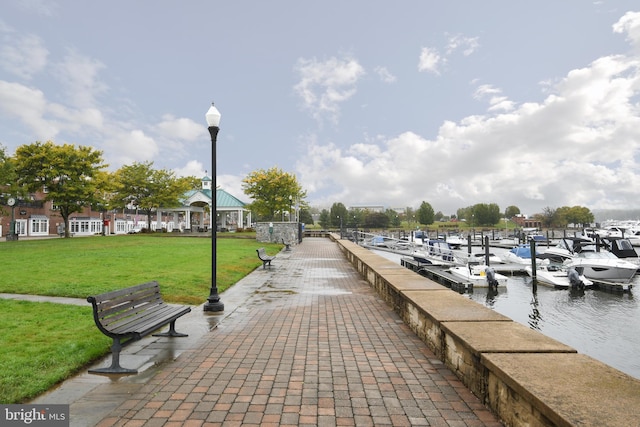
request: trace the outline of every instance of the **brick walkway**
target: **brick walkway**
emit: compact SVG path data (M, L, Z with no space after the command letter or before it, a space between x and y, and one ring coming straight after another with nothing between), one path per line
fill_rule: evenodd
M360 277L330 239L306 238L302 243L279 255L270 271L258 269L251 275L262 275L264 282L247 302L225 317L217 328L207 333L194 348L181 354L177 360L165 366L136 393L100 422L98 426L270 426L296 425L325 426L421 425L428 426L501 426L496 417L482 405L406 326Z

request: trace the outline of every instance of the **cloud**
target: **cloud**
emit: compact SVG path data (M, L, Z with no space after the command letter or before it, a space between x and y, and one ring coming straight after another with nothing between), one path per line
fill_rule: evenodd
M395 83L397 80L396 76L395 76L385 67L379 66L374 69L374 70L381 80L382 81L386 83Z
M69 50L63 59L54 66L54 74L57 78L60 84L65 90L67 101L72 105L79 107L88 107L95 106L97 102L97 98L107 92L108 86L99 79L99 72L106 67L99 61L79 53L73 50Z
M204 126L188 118L176 118L172 115L168 114L162 117L162 122L159 123L157 127L166 137L178 139L186 141L193 141L201 139L207 132Z
M475 52L479 46L479 41L478 37L467 37L459 34L450 37L447 44L446 53L448 56L461 49L464 56L468 56Z
M302 101L304 109L310 111L313 118L320 122L327 119L335 123L338 121L340 113L340 105L350 99L356 92L356 85L365 72L364 68L353 58L339 58L333 57L325 61L319 61L315 58L309 59L299 59L294 68L299 77L299 81L293 88Z
M432 73L438 75L440 74L439 67L441 63L445 61L440 55L436 49L425 47L423 47L419 56L418 69L420 72L427 71Z
M626 34L626 38L632 46L636 49L640 48L640 12L627 12L624 16L617 21L613 26L613 31L616 33L622 33Z
M311 198L328 205L339 200L349 205L382 203L389 207L418 206L423 201L430 202L436 211L452 215L459 208L481 203L498 203L502 207L517 205L526 215L541 212L544 207L587 206L591 209L608 208L628 209L640 207L640 171L636 165L640 154L640 111L637 100L640 96L640 57L619 55L599 58L584 68L572 70L562 79L547 88L548 94L542 102L527 102L517 106L506 98L500 89L490 85L479 85L474 95L477 99L490 99L486 114L468 116L456 121L445 121L432 139L408 131L368 145L356 144L344 148L312 141L304 161L297 165L300 177ZM625 25L626 30L635 31L635 26ZM637 200L634 207L629 205L629 200ZM434 55L430 64L437 63Z
M114 130L110 132L110 138L105 141L105 155L107 161L114 170L125 164L131 164L135 162L142 162L151 160L160 152L157 144L154 139L148 136L142 131L137 129L129 131L116 131Z
M41 38L32 34L20 35L15 33L7 27L0 29L2 44L0 48L0 67L12 74L22 79L28 80L43 70L46 65L49 52L45 47Z

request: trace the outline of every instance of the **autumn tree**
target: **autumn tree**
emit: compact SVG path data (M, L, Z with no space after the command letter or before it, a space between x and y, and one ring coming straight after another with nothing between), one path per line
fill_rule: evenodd
M102 152L86 146L76 146L67 144L57 145L50 141L45 143L39 142L18 147L15 156L15 169L17 185L32 193L43 192L45 201L52 201L55 207L60 213L65 225L65 237L69 237L69 218L71 214L82 211L86 207L99 203L100 184L104 182L101 178L107 165L103 163Z
M251 210L264 220L274 220L278 216L289 211L292 205L298 202L303 209L307 206L304 200L306 196L306 191L303 191L294 174L287 173L276 167L267 170L261 169L253 172L243 179L242 183L242 187L245 193L252 198L253 202L249 206Z
M147 216L147 224L150 228L152 213L161 207L170 208L180 206L180 198L193 184L191 179L176 178L174 172L164 169L153 169L153 162L145 162L141 163L137 162L131 165L126 165L115 172L115 190L110 204L114 207L134 206Z

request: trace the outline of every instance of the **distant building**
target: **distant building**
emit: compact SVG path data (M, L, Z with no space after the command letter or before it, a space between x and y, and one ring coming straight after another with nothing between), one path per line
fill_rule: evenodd
M212 202L212 179L206 175L202 180L202 189L188 191L182 199L181 206L176 208L161 208L153 215L151 224L147 224L147 216L134 208L129 208L105 211L95 211L88 207L79 213L72 214L69 220L69 232L74 235L121 234L139 231L146 228L153 230L178 231L207 231L211 229L211 221L210 214ZM32 199L18 199L13 207L7 206L7 201L3 200L3 213L0 217L0 235L5 236L10 232L10 223L13 217L16 225L16 234L20 237L37 237L61 235L64 233L64 221L52 201L44 201L45 194L41 192L33 195ZM217 189L216 194L217 214L217 230L233 230L251 225L251 212L245 208L246 204L222 189Z

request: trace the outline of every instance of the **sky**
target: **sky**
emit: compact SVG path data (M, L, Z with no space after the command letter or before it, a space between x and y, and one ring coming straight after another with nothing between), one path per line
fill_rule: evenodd
M418 208L424 200L444 216L478 203L496 203L502 211L512 204L528 215L565 206L583 206L592 209L640 209L640 6L636 0L542 0L534 2L503 0L401 1L394 3L370 0L308 2L291 0L257 1L165 0L90 2L79 0L3 0L0 15L0 143L11 156L17 147L40 140L100 149L111 172L131 163L152 161L155 168L173 170L179 177L212 174L212 145L204 115L213 101L222 115L216 145L216 184L242 200L251 201L242 191L242 179L252 172L275 167L295 175L312 207L328 208L337 201L348 207L378 205L388 208Z

